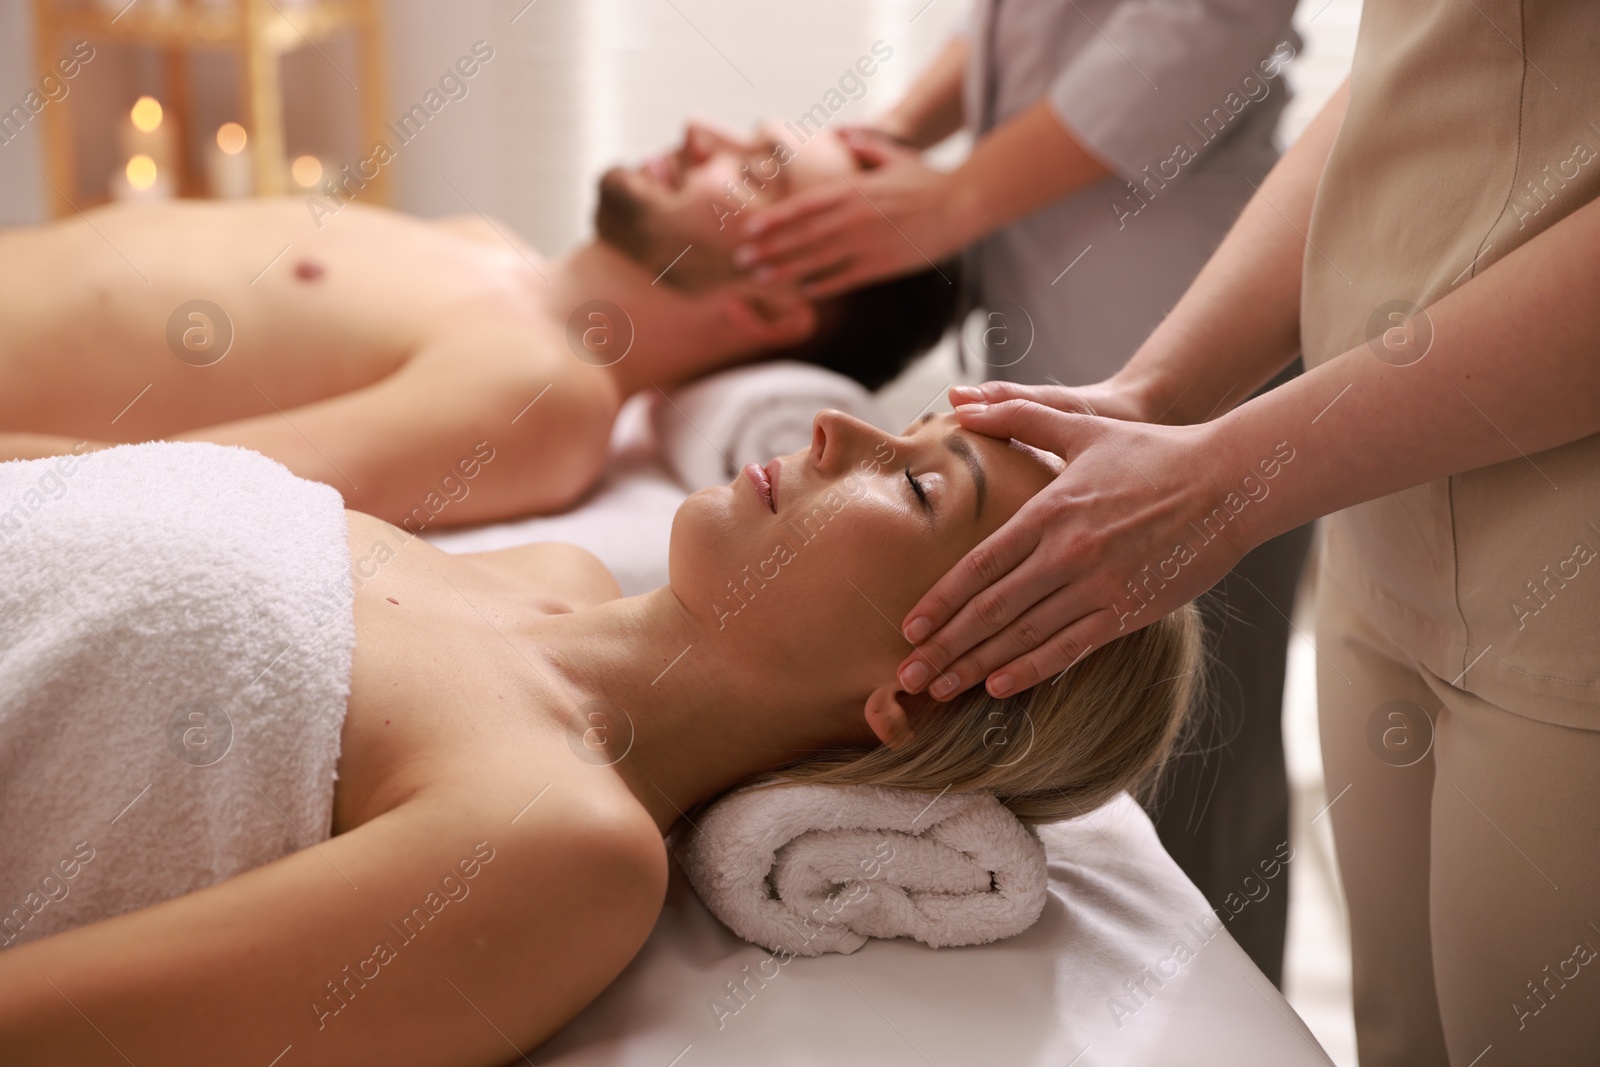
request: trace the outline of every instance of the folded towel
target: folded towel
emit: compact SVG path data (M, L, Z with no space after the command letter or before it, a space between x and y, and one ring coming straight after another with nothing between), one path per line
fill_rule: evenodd
M278 463L244 449L197 443L154 443L0 465L0 807L0 949L188 893L323 840L331 833L333 791L354 639L350 561L342 500L334 489L297 478Z
M816 412L832 407L887 430L887 417L874 396L855 380L812 364L777 359L714 373L664 394L653 408L652 419L666 466L690 492L730 481L746 463L759 463L809 447Z
M740 937L770 949L804 956L854 952L870 938L912 937L933 947L986 943L1022 932L1038 920L1047 895L1046 857L1038 837L991 796L972 794L933 795L879 787L799 784L737 790L714 803L673 848L694 889L711 912Z

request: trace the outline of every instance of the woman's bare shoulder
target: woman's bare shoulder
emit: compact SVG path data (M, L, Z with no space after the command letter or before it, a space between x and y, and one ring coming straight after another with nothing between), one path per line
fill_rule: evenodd
M587 550L571 544L546 542L466 555L462 558L507 578L528 583L539 593L568 605L569 610L580 610L620 597L622 593L611 573L599 559Z

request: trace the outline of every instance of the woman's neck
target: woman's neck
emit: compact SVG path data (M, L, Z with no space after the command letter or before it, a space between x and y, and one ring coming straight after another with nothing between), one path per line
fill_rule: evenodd
M744 779L826 747L876 744L859 708L838 701L831 708L814 688L774 676L772 666L751 662L693 616L668 585L641 596L620 599L568 614L542 617L522 634L530 643L529 654L548 664L573 736L575 757L614 771L665 832L683 812Z

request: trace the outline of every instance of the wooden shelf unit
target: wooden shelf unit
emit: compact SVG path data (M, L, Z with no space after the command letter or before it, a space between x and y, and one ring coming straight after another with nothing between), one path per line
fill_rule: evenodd
M360 127L365 145L380 140L384 123L385 76L379 0L312 0L299 4L270 0L173 0L167 8L139 0L115 14L87 1L34 0L36 61L40 71L48 70L71 40L158 48L164 54L164 113L181 133L176 138L180 195L205 195L198 171L187 150L188 90L186 56L195 51L216 51L234 54L240 79L241 122L245 125L253 148L255 195L280 195L287 191L281 67L281 56L300 47L315 46L343 32L355 33L358 56ZM75 211L66 191L76 188L69 109L57 105L44 113L47 196L56 217ZM388 173L382 172L368 182L362 198L377 204L389 203Z

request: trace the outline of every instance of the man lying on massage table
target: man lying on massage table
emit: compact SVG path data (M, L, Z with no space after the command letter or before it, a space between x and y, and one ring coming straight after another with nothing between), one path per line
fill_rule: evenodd
M955 305L954 269L946 267L817 304L791 284L762 284L736 273L729 259L740 205L772 202L858 166L852 152L828 129L793 150L766 126L745 137L692 121L680 147L633 169L614 168L601 177L596 239L549 261L483 216L426 221L353 203L316 221L303 200L116 206L0 238L0 458L28 458L106 444L165 438L242 445L277 459L298 475L335 486L350 506L416 530L563 509L597 480L614 416L628 394L750 359L780 357L818 362L877 388L938 339Z
M117 453L84 458L66 495L16 536L58 542L70 561L51 576L28 572L30 611L52 611L92 655L45 650L113 678L117 720L138 716L166 678L155 647L128 647L134 628L153 634L150 597L130 598L137 619L114 618L103 578L113 560L168 597L177 626L231 606L241 620L259 619L250 595L268 566L300 574L355 564L354 649L342 727L291 693L272 701L280 713L303 717L291 740L326 724L329 744L295 762L338 764L325 782L332 838L285 839L284 854L221 882L73 929L58 925L96 877L137 879L159 857L102 855L71 897L42 911L23 932L58 931L0 952L0 1041L10 1065L265 1064L292 1048L284 1063L492 1067L538 1045L593 1000L639 951L661 912L668 868L662 835L686 810L773 770L795 780L878 783L928 793L988 792L1018 815L1049 821L1087 812L1149 779L1168 753L1188 706L1200 655L1197 616L1189 607L1092 652L1059 681L997 701L977 688L947 704L900 706L893 672L906 646L892 624L938 577L1052 478L1059 459L959 428L951 415L926 416L898 436L829 410L816 416L812 446L688 497L674 519L668 585L622 599L607 572L581 550L550 544L451 557L242 452L206 456L228 484L207 487L204 469L173 476L180 446L151 446L139 469L101 476L102 482L146 481L150 491L97 507L94 467ZM93 765L138 777L116 787L149 792L118 829L90 804L99 848L157 822L151 849L226 850L223 804L174 796L175 782L211 789L243 775L241 805L275 827L278 809L300 800L266 770L287 762L242 739L228 757L200 769L179 767L155 732L115 746L52 684L18 714L41 725L0 721L0 738L59 748L62 780ZM196 683L237 667L246 681L258 669L223 632L172 635ZM460 866L471 894L409 943L387 926ZM723 604L729 579L778 543L792 546L779 575L735 611ZM331 643L260 633L266 657L288 642L269 680L304 676ZM586 759L588 707L625 708L632 735L599 737L608 759ZM64 798L0 827L0 855L68 807ZM241 551L267 534L228 498L262 499L269 526L295 536ZM1036 740L1022 757L996 761L989 735L1022 736L1025 722ZM42 771L21 752L0 752L19 780L0 784L0 802ZM100 645L102 632L116 639L155 676L148 684ZM209 598L174 568L219 569L225 584ZM87 582L82 601L96 622L59 605ZM833 515L811 541L798 539L813 514ZM369 570L377 543L405 546ZM27 637L8 631L0 660ZM11 465L24 485L39 474ZM291 601L278 617L304 617Z

